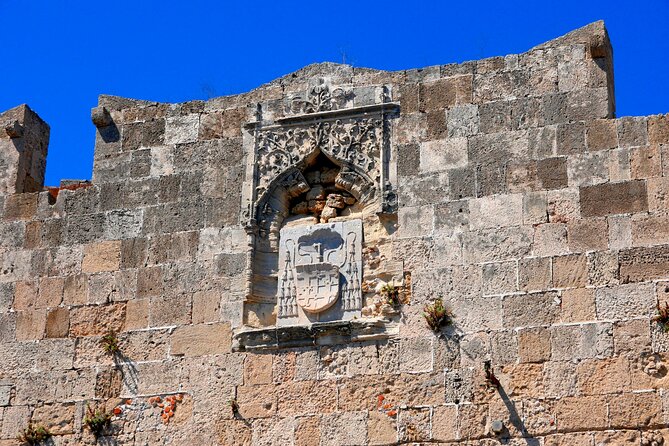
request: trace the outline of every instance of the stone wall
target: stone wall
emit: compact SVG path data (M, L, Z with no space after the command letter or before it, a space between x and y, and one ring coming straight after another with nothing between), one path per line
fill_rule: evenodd
M385 445L403 442L485 445L669 445L667 378L669 337L656 317L658 304L669 301L669 115L614 118L612 49L601 21L518 55L391 73L328 63L312 65L245 94L180 104L165 104L102 96L92 117L97 129L93 180L41 191L48 129L27 107L0 114L3 169L0 292L0 446L17 445L16 435L31 422L49 427L56 445L96 444L95 437L83 423L88 405L109 410L114 417L97 444L142 445L182 444L261 445ZM350 109L364 114L396 103L398 109L382 127L388 146L383 198L397 194L397 209L378 203L355 214L364 224L363 288L367 306L384 297L381 284L396 283L400 301L384 314L331 324L276 329L276 304L253 296L255 235L243 197L253 197L257 118L291 121L271 108L308 88L314 79L353 91ZM423 317L424 307L440 297L453 313L453 325L432 332ZM19 135L34 135L18 150ZM276 270L268 267L266 277L276 280Z

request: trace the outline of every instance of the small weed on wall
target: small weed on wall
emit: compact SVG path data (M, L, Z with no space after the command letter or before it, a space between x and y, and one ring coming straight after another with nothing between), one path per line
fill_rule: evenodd
M116 355L120 353L119 341L116 332L111 331L104 335L100 341L101 346L106 353L110 355Z
M84 425L91 431L96 438L97 438L103 435L111 425L111 421L114 414L105 410L104 408L97 408L93 409L89 404L87 407L86 415L83 420Z
M28 425L29 426L18 434L17 439L20 443L25 444L32 446L45 444L52 436L51 432L45 426L32 423Z
M432 330L433 332L438 333L441 328L452 324L453 313L448 308L444 306L442 298L438 298L431 304L425 305L423 315L428 325Z
M657 314L652 320L658 323L662 327L665 332L669 332L669 303L665 302L663 306L658 303L657 308Z

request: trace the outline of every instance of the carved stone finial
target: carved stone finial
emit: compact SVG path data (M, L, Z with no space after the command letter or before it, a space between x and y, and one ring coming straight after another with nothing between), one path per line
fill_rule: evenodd
M108 110L103 106L99 106L91 109L91 117L92 121L97 128L103 128L108 126L112 124L113 122L112 118Z
M24 133L24 129L22 125L16 120L15 120L5 126L5 131L10 138L18 138L22 137Z

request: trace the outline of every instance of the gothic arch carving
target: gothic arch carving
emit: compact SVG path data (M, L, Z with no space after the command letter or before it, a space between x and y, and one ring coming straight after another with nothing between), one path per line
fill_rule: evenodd
M279 278L280 249L282 229L290 217L292 226L298 222L324 223L338 216L337 222L346 222L363 210L366 214L395 213L394 186L389 174L389 117L397 115L398 105L389 101L390 97L387 87L378 87L377 102L355 106L356 88L331 87L321 80L304 94L285 99L282 107L270 101L258 104L255 122L248 124L245 145L248 160L247 179L242 204L242 215L248 236L247 275L246 302L258 305L274 306L276 313L287 314L285 299L281 305L277 296L283 296L285 280ZM347 297L346 306L359 308L360 301ZM355 240L358 252L362 234ZM286 262L286 254L282 248L282 260ZM359 273L340 272L354 276Z
M290 214L290 201L311 190L311 185L302 173L320 153L326 153L317 148L300 163L289 167L274 178L263 193L258 199L255 212L258 228L259 243L265 248L277 249L279 232L284 221ZM340 163L339 171L334 179L334 184L338 189L351 195L362 206L373 204L377 193L375 182L365 173L356 166L336 158L328 156L335 164Z

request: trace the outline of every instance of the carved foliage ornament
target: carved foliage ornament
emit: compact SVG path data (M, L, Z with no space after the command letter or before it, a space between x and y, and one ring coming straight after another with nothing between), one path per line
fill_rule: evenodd
M258 168L259 172L258 193L259 197L280 174L303 162L318 149L345 166L353 166L360 172L365 174L371 182L377 184L380 176L378 161L382 142L382 123L380 119L366 118L357 120L351 119L315 123L307 126L272 129L258 132Z
M306 98L299 96L294 97L291 102L289 112L295 114L302 114L315 113L325 111L336 110L342 108L349 102L352 97L352 92L346 89L338 88L331 90L329 86L323 83L312 87L307 91Z

